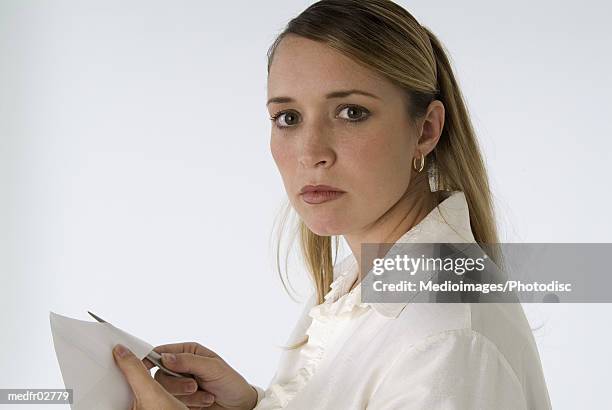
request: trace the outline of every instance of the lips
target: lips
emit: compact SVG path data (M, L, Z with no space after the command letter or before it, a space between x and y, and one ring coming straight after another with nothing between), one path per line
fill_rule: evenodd
M300 194L302 194L308 192L345 192L340 189L332 186L326 185L306 185L300 190Z
M305 185L300 191L300 195L305 202L312 205L316 204L320 204L326 202L331 201L343 195L346 192L332 186L324 185Z

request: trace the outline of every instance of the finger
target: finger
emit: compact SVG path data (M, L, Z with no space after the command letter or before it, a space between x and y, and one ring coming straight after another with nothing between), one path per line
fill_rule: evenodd
M199 390L194 393L190 395L186 396L177 396L176 398L183 402L186 406L190 407L202 407L206 408L212 406L215 400L215 396L210 393L203 390Z
M177 396L184 395L192 394L198 389L198 385L196 381L192 378L181 377L177 377L168 375L164 372L158 369L154 375L154 379L166 389L170 393Z
M187 373L192 374L206 381L218 379L218 378L222 377L224 371L223 362L218 358L213 358L197 355L190 353L162 353L162 363L171 370L180 373Z
M195 354L200 356L211 357L220 357L213 351L203 346L196 342L187 342L183 343L175 343L160 345L152 349L158 353L190 353Z
M117 344L113 349L113 354L115 361L122 372L136 397L141 398L148 392L156 388L156 383L141 360L136 357L131 351L121 344Z
M227 410L227 408L221 406L215 402L209 406L205 406L201 408L203 409L210 410Z
M155 364L145 357L145 358L142 359L142 361L146 368L149 370L156 366Z

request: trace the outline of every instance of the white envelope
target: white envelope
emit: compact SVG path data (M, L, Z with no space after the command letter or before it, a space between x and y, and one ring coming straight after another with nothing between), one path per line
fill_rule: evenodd
M50 322L54 345L65 387L73 389L73 402L71 406L71 410L129 410L132 403L133 397L131 389L125 378L113 359L112 350L115 345L120 343L127 347L141 360L153 350L153 346L115 327L109 323L103 323L78 320L50 312Z

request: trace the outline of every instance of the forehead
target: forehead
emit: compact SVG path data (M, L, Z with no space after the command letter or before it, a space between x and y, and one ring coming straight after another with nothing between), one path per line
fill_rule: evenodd
M320 42L293 35L288 35L277 46L269 72L267 88L269 97L284 95L308 94L319 95L335 90L358 88L372 92L380 96L399 94L400 90L388 80L374 71L327 45Z

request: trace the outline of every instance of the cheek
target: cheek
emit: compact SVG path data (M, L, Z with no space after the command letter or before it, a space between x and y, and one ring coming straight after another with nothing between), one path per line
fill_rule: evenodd
M378 195L388 196L406 187L410 177L409 143L397 137L392 137L384 134L380 137L370 137L362 144L354 144L346 147L346 158L351 158L348 168L348 175L352 175L358 189L371 195L374 201Z
M270 141L270 151L282 177L285 182L290 170L294 168L293 164L295 163L295 156L291 147L289 144L283 142L282 139L272 134Z

